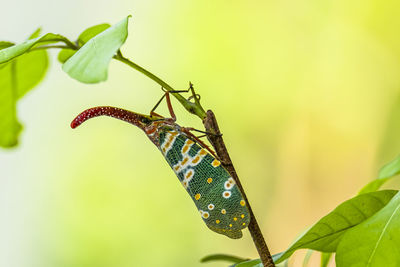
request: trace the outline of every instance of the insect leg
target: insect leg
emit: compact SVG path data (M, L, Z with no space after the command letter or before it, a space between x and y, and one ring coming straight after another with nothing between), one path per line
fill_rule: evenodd
M152 109L150 112L150 116L156 115L159 116L161 116L153 111L157 108L164 98L165 96L166 98L167 104L171 117L174 121L176 121L176 117L173 111L169 95L169 93L174 93L189 92L190 88L186 90L177 90L169 91L165 90L163 87L161 88L164 92L164 94Z
M218 137L220 137L223 135L221 134L215 134L210 132L204 131L189 127L187 127L185 128L189 131L195 131L201 133L205 134L203 135L205 136L210 135Z
M166 92L165 95L164 93L160 99L152 109L150 112L150 116L156 115L157 116L161 116L153 111L159 106L159 105L163 99L166 95Z
M193 128L189 128L181 127L181 131L188 135L191 139L195 140L199 145L210 152L215 158L219 159L219 158L213 150L201 140L196 136L189 131Z

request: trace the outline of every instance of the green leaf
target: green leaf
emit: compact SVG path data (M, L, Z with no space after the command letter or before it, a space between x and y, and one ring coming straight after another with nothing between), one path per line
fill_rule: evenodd
M250 259L241 258L236 256L224 254L213 254L202 258L200 261L202 263L216 261L226 261L234 263L238 263L249 260Z
M393 160L384 166L382 168L379 172L378 179L382 179L391 177L399 174L400 172L400 155Z
M70 58L63 64L63 70L73 78L84 83L96 83L107 80L108 65L112 58L124 43L128 34L128 20L130 16L128 17L97 35L91 39L85 44Z
M10 42L4 41L0 41L0 50L14 45L15 44Z
M60 63L64 63L77 52L77 50L67 49L63 49L59 52L58 57L58 59Z
M232 266L234 267L263 267L263 264L262 264L260 259L254 259L256 260L251 260L239 263L235 265Z
M24 54L6 63L0 64L0 146L6 148L15 147L18 143L18 137L22 129L22 127L17 118L17 109L16 111L17 100L19 99L40 82L44 76L48 67L48 59L47 52L43 50L39 50ZM7 46L6 45L10 46L11 43L5 42L0 42L0 45Z
M320 267L327 267L331 258L333 254L331 253L322 252L321 255L321 262Z
M13 61L16 66L16 81L17 99L21 98L29 91L37 85L44 77L48 68L48 56L46 50L38 50L26 54L18 58Z
M91 39L97 35L110 27L110 25L108 24L100 24L91 27L87 29L80 34L78 38L78 46L82 46L86 43ZM77 52L77 50L69 49L63 49L59 52L58 57L58 59L60 63L64 63Z
M302 248L307 248L324 252L334 252L340 240L344 233L353 227L361 223L373 215L386 205L397 192L396 190L385 190L359 195L342 203L331 212L320 220L300 237L285 251L281 255L277 260L276 264L291 256L295 250Z
M88 28L81 33L78 38L78 42L79 46L83 46L86 43L91 39L100 33L107 29L111 27L111 25L109 24L101 24L93 26L89 28Z
M377 179L372 181L365 186L361 189L360 194L363 193L375 191L379 189L382 185L395 176L399 174L400 174L400 155L393 160L387 164L383 166L379 172L378 177Z
M14 80L16 79L14 73L16 68L14 63L10 63L0 69L0 111L0 146L7 148L15 146L18 144L18 136L22 128L21 124L17 121L16 106L17 96Z
M395 266L399 266L400 258L400 193L397 193L387 205L373 216L361 224L348 231L343 237L337 249L336 258L336 263L338 267L345 266L360 266L379 267L383 266L388 267Z
M25 53L29 52L29 50L35 46L40 45L59 42L62 41L69 42L69 40L61 35L49 33L45 35L44 36L32 39L30 39L20 44L19 44L0 50L0 63L4 63L9 61Z
M39 37L41 30L40 26L39 28L34 31L28 39L29 41L29 39L33 39Z

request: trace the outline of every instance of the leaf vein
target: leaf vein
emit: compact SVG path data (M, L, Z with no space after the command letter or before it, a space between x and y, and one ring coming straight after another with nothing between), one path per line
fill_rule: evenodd
M370 266L370 264L374 255L376 252L380 242L381 242L383 235L385 234L386 230L391 222L393 218L396 213L400 208L400 204L399 204L394 211L385 225L379 237L373 250L374 251L372 251L367 263L367 266Z

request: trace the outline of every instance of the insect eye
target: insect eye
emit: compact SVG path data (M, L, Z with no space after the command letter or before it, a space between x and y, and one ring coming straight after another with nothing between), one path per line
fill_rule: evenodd
M146 124L150 124L151 122L151 120L145 117L143 117L142 119L141 117L141 122Z

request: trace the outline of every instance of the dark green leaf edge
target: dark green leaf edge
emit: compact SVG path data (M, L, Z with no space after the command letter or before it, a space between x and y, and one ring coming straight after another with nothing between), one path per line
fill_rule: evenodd
M334 210L322 218L300 237L285 251L277 259L276 263L281 262L289 257L297 250L303 248L307 248L324 252L334 252L341 237L347 230L361 223L384 207L397 192L396 190L381 190L383 191L372 192L360 195L350 199L337 206ZM352 214L354 221L351 221L342 214ZM373 210L368 210L368 205L373 205L370 203L374 204ZM331 225L330 221L336 221L337 225ZM320 235L322 231L325 235ZM332 227L338 227L336 229ZM341 218L340 221L337 219Z
M231 266L232 267L263 267L263 266L260 259L252 259L254 260L250 260L242 262L236 264ZM272 258L275 263L276 261L276 259L279 258L282 253L279 253L272 255Z
M244 261L248 261L250 259L242 258L237 256L225 254L214 254L203 257L200 261L202 263L203 263L215 261L226 261L234 263L239 263Z

